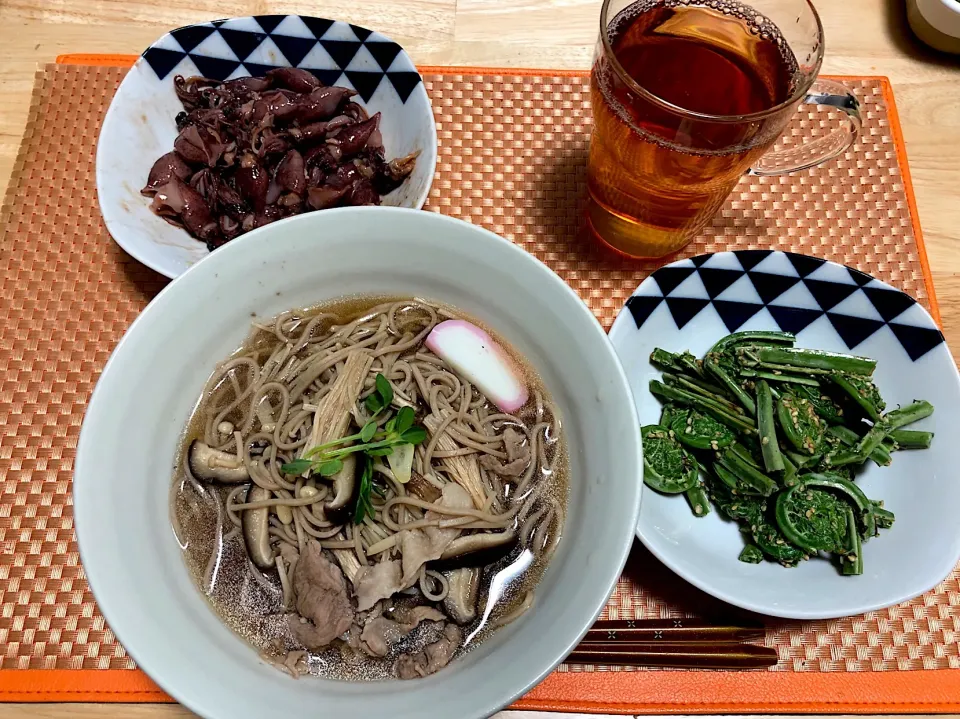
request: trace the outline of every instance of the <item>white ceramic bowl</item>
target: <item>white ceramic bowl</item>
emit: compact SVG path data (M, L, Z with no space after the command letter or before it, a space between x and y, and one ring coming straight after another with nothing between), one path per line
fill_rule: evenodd
M231 242L172 282L139 316L113 353L91 398L79 441L74 482L75 517L83 566L102 613L131 656L167 693L206 717L385 716L400 719L426 716L465 719L488 716L527 691L558 664L595 620L620 574L633 541L641 489L642 461L637 416L625 375L604 330L578 296L546 266L505 239L467 223L431 213L400 209L366 207L328 210L280 221ZM309 678L294 680L260 661L254 651L220 622L190 580L169 523L168 494L180 435L208 375L246 336L252 316L269 317L287 309L355 293L415 295L452 304L494 328L536 367L559 405L570 449L571 481L567 520L559 548L538 588L535 608L436 675L412 682L347 683Z
M639 286L609 332L631 383L643 425L658 423L662 405L649 394L649 381L662 375L648 360L655 346L674 352L689 350L700 358L717 340L735 330L785 330L797 333L797 346L863 355L877 359L874 379L889 409L925 398L935 405L934 415L908 428L936 432L931 449L894 452L892 465L882 468L868 461L856 482L871 499L883 500L896 517L894 525L863 544L864 575L843 577L826 558L807 561L790 570L770 561L746 565L737 558L745 543L736 523L721 518L716 508L707 517L695 518L683 497L645 492L637 535L656 556L684 579L724 601L764 614L795 619L820 619L859 614L907 601L933 588L953 570L960 558L960 535L956 528L955 508L960 505L960 484L957 480L960 446L952 433L960 420L960 379L954 359L930 315L913 298L863 273L818 258L766 250L717 253L679 261L659 269Z
M155 161L170 150L178 133L174 118L184 108L174 92L173 77L201 75L219 80L263 74L271 68L295 66L312 71L327 85L342 85L359 91L355 99L371 113L382 112L380 128L387 160L419 151L415 169L400 188L383 197L383 205L421 209L428 195L436 167L437 134L430 102L413 61L399 45L381 34L345 22L300 15L269 15L232 18L182 27L165 34L144 51L123 80L104 117L97 148L96 169L97 194L105 224L112 237L131 256L171 279L210 254L205 244L161 219L150 210L150 199L139 194Z

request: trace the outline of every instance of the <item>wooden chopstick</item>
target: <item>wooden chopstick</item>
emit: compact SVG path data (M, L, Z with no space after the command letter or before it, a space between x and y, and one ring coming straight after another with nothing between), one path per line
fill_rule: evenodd
M566 659L568 663L705 669L759 669L776 665L779 660L776 649L746 644L704 644L700 643L680 644L612 642L614 643L580 644Z
M760 639L765 636L765 628L761 625L716 625L697 619L642 619L638 620L602 620L595 623L585 636L583 642L609 642L620 641L678 643L703 642L715 644L728 643L736 643Z
M608 620L596 622L566 661L571 663L705 669L758 669L776 665L778 661L777 649L742 643L763 638L766 629L761 625L716 625L697 619L648 619L644 620Z

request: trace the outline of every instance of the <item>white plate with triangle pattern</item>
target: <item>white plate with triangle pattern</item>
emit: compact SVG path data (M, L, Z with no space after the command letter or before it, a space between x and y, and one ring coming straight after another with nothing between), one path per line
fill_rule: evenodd
M261 15L204 22L171 30L147 48L126 75L105 115L97 147L96 169L98 198L107 229L116 242L133 257L171 279L210 253L205 244L150 212L150 199L140 195L154 161L171 150L178 132L174 118L183 110L174 90L173 77L202 75L218 81L253 75L258 77L277 67L298 67L312 72L323 84L349 87L357 92L354 101L362 104L370 115L381 111L380 129L387 160L420 152L413 172L400 187L382 198L383 205L420 209L427 199L435 171L437 155L437 132L429 98L414 63L401 46L379 33L341 21L298 15Z
M657 424L662 408L647 387L662 374L648 360L655 346L677 353L687 349L700 358L721 337L739 330L781 330L797 333L797 346L857 354L878 360L874 379L890 409L923 398L935 404L935 414L910 427L936 432L931 449L895 452L891 466L879 467L869 462L856 481L869 497L882 500L896 516L895 525L863 545L864 574L856 577L842 576L828 560L816 557L791 569L769 561L750 565L737 560L745 542L736 523L722 518L715 507L706 517L694 517L682 495L665 496L645 487L637 535L653 554L685 580L723 601L763 614L794 619L820 619L859 614L905 602L933 588L951 572L960 560L960 534L956 529L956 509L960 504L960 483L956 479L960 447L951 434L960 421L960 380L955 363L935 321L912 297L861 272L817 258L776 251L754 250L716 253L678 261L656 271L639 286L617 318L609 334L628 375L642 425Z

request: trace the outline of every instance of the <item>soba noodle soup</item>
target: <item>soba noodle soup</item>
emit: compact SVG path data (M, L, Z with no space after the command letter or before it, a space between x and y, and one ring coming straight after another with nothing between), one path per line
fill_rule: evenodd
M534 605L536 584L561 537L567 494L566 449L557 412L540 379L507 345L500 343L522 372L529 396L519 411L505 412L424 343L438 323L464 317L451 308L416 299L365 298L288 312L254 327L244 345L211 375L187 428L172 487L172 523L195 583L224 622L256 648L264 659L295 676L305 674L344 679L416 678L435 672Z

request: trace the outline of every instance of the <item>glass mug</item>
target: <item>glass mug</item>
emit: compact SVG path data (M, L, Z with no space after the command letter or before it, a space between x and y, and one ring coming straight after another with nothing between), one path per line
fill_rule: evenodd
M589 155L587 220L593 233L614 249L632 257L660 257L684 247L711 219L744 174L771 175L805 169L841 154L855 141L862 123L855 95L838 83L816 79L823 57L823 28L810 0L751 0L750 4L729 0L605 0L601 12L601 29L590 80L594 125ZM802 102L837 108L837 126L828 133L790 148L768 152Z

